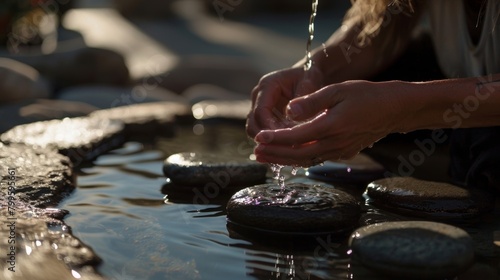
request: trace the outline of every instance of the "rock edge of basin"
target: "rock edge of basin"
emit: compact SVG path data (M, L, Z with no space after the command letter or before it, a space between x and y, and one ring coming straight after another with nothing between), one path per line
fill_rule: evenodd
M13 249L11 255L4 254L0 255L0 265L1 273L13 273L4 275L6 279L83 279L96 280L105 278L95 269L101 261L91 248L72 235L71 228L62 221L68 211L49 207L55 206L75 188L74 168L81 163L92 159L112 149L122 145L126 136L136 133L156 134L159 127L165 129L169 135L174 131L172 127L177 116L183 117L190 110L185 104L174 102L161 102L157 104L148 104L130 105L125 108L118 108L99 110L83 117L68 118L36 122L16 126L0 135L0 157L1 177L0 216L4 224L0 229L1 235L7 237L0 240L1 248ZM94 138L75 137L71 140L58 142L57 133L63 133L62 138L67 132L79 133L78 128L86 131L96 129ZM56 137L45 142L37 142L49 136ZM103 124L108 130L99 129ZM12 258L12 267L8 262ZM50 135L46 130L52 131Z

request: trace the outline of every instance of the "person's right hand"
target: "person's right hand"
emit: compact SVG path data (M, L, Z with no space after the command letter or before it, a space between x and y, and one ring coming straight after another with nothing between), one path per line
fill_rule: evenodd
M295 123L287 119L285 109L291 99L314 92L323 86L323 76L319 69L313 66L310 70L306 71L301 67L297 67L285 69L269 73L261 78L258 84L252 91L252 108L247 119L246 130L248 135L253 138L256 134L262 130L285 128L293 126Z

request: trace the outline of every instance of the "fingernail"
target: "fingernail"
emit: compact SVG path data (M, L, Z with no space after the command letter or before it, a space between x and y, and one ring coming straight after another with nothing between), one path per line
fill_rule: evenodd
M256 135L255 140L256 142L264 144L270 143L272 141L273 137L272 133L266 132L260 132Z
M303 111L302 106L301 106L298 104L294 103L290 104L290 102L287 106L287 115L291 117L292 119L297 117L301 115L302 115Z

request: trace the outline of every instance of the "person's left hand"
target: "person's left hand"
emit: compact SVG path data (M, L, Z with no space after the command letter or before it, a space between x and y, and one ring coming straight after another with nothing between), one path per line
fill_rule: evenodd
M410 117L401 106L401 99L407 89L408 83L396 81L378 83L365 81L348 81L327 86L313 93L291 100L287 107L287 114L296 121L303 121L294 127L271 130L263 130L256 135L255 139L258 144L255 149L257 160L261 162L277 163L282 165L309 166L328 160L350 159L362 150L392 132L401 132L406 119Z

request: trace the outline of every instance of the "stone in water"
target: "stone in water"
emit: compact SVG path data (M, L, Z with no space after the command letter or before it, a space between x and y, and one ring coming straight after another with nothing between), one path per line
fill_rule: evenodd
M349 241L352 257L366 267L383 274L399 279L442 279L446 277L453 277L469 268L474 259L474 246L471 238L463 229L441 223L422 221L407 221L405 222L386 222L370 225L356 230L351 236Z
M442 219L455 219L474 218L493 209L494 205L494 201L491 196L477 189L468 189L446 183L420 180L409 177L396 177L377 180L369 184L365 193L369 198L368 202L378 207L397 213L427 218Z
M164 173L173 183L185 186L202 187L208 184L216 184L221 190L227 187L242 187L262 183L266 180L267 166L249 159L235 156L233 157L217 154L187 152L170 155L165 161L163 168Z
M353 229L358 223L360 212L359 202L351 195L334 188L317 185L310 185L299 183L290 183L285 186L284 190L276 184L263 184L243 189L232 196L227 205L227 216L230 223L260 231L293 234L344 233Z

